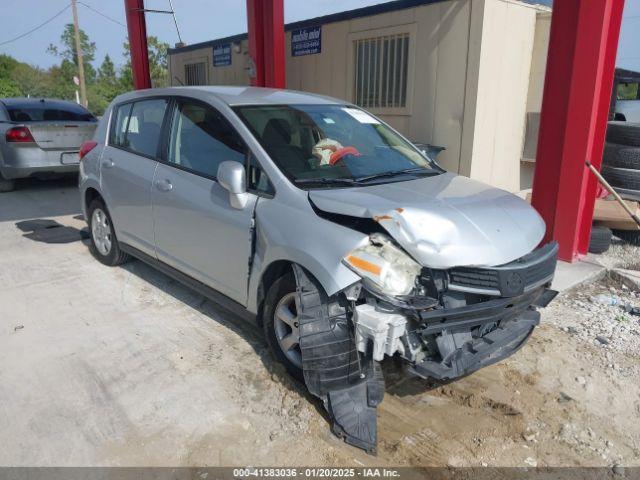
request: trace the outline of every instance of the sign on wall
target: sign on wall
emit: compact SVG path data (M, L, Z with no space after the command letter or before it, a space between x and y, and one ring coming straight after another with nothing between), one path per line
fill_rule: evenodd
M316 26L314 27L310 27L293 30L291 34L291 55L294 57L321 53L321 26Z
M231 47L231 43L227 43L225 44L218 44L213 47L213 66L215 67L228 66L232 64Z

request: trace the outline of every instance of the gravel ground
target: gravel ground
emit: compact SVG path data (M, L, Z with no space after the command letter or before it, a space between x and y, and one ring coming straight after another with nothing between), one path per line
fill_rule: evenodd
M0 209L0 299L0 445L0 465L59 466L331 465L340 466L640 466L640 351L638 318L597 300L599 295L616 295L622 302L640 306L640 295L609 278L560 296L542 312L542 322L525 346L509 359L448 384L433 384L404 374L404 366L385 360L386 396L379 409L379 450L375 458L345 444L332 435L321 405L298 383L288 377L266 349L260 331L138 261L119 268L107 268L94 261L80 240L49 245L25 234L15 224L29 218L53 219L66 227L80 229L75 183L35 185L3 196ZM640 262L640 248L617 244L599 259L604 265L630 267Z

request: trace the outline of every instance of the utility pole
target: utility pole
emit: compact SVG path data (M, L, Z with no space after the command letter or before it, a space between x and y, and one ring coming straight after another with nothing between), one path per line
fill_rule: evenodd
M71 0L71 4L72 8L74 25L75 42L78 66L78 76L80 85L80 94L81 104L85 107L87 107L87 101L85 80L83 60L83 54L81 46L80 30L79 29L77 7L76 0Z

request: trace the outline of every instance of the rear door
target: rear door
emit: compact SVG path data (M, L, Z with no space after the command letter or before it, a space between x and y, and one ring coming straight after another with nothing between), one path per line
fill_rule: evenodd
M101 186L115 227L118 240L136 248L149 255L155 257L155 253L151 198L151 189L156 167L161 133L168 102L166 98L152 98L119 105L112 111L109 141L103 152L101 160Z
M255 203L258 197L252 195L246 207L241 210L230 207L229 193L216 182L218 165L225 160L236 161L245 165L248 151L240 136L220 113L208 105L193 100L180 100L172 115L167 162L158 166L153 187L153 210L157 255L160 260L244 305L247 297L248 267L251 250L251 228Z

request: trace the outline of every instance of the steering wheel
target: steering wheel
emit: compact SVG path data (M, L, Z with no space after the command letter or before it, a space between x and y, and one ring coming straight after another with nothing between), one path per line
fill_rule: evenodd
M348 147L344 147L337 150L330 155L329 165L334 165L343 159L347 155L360 156L360 153L355 147L349 146Z

